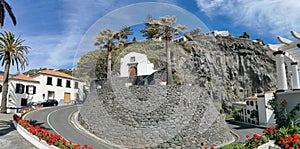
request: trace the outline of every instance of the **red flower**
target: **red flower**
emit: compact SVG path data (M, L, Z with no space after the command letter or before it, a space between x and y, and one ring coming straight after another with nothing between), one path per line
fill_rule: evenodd
M210 149L214 149L213 145L211 148L210 146Z
M258 137L257 133L256 135L255 133L253 136L254 139L257 139Z
M288 148L289 148L289 144L285 144L285 147Z

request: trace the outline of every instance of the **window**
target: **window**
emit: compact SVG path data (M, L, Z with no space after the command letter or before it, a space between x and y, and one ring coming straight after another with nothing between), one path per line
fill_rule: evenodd
M250 105L253 106L254 106L254 102L252 101L250 101Z
M26 93L29 94L36 94L36 87L32 85L28 85L27 87L26 85Z
M135 62L135 57L130 57L130 62Z
M0 92L2 92L2 85L0 85Z
M78 82L75 82L75 84L74 88L76 89L80 88L78 86Z
M70 88L71 86L71 82L72 81L68 80L66 82L66 87Z
M47 85L52 85L52 77L47 77Z
M24 88L26 87L22 84L17 83L16 86L16 91L15 92L19 94L23 94L24 92Z
M58 77L57 82L57 86L60 86L61 88L62 84L62 79L59 79Z
M247 101L246 104L249 105L249 101Z
M48 91L48 99L55 99L55 92L53 91Z
M249 115L250 114L250 110L247 110L247 114Z

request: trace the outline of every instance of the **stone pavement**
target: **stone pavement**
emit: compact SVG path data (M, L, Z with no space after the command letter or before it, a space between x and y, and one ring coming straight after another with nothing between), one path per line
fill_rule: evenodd
M6 114L0 113L0 149L25 149L23 148L30 149L36 149L36 147L35 147L20 135L19 134L15 129L11 121L12 121L13 117L13 114Z

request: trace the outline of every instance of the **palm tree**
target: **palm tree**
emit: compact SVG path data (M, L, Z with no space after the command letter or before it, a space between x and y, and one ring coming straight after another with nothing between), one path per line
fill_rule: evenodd
M186 26L181 25L179 24L175 26L174 26L176 23L176 18L175 16L169 17L171 16L163 16L165 17L161 17L160 20L152 20L148 23L158 27L159 33L155 35L156 38L161 37L166 41L166 46L167 64L167 84L173 84L172 71L171 64L171 60L170 43L171 41L174 36L178 35L178 31L181 30L185 30L187 29ZM153 27L152 25L151 27Z
M24 55L29 53L28 49L30 49L30 47L22 45L25 40L20 39L20 35L17 37L15 37L14 33L8 31L4 31L4 33L0 32L0 59L2 62L2 66L5 66L4 73L3 89L2 96L1 109L0 113L5 113L7 108L6 106L7 104L8 84L10 66L12 65L16 65L18 70L19 72L19 68L24 69L28 64L28 60L26 56Z
M10 5L4 0L0 0L0 27L2 28L4 26L5 10L8 12L11 19L14 25L16 25L16 16L15 18L13 11L12 13L12 9Z
M107 51L107 80L110 81L111 77L111 60L112 58L111 53L112 51L115 47L115 43L114 41L116 40L115 35L117 32L113 30L107 29L106 30L100 31L96 37L96 42L94 44L95 46L99 46L101 48L105 48Z
M146 18L146 20L144 24L145 25L145 29L139 31L143 34L142 36L147 38L145 39L150 39L159 38L155 36L158 35L161 31L159 27L159 25L155 24L151 24L151 20L152 21L154 20L152 16L149 13Z
M131 28L126 26L124 27L122 27L119 32L109 29L104 30L99 32L97 36L96 37L96 41L93 45L98 46L107 50L107 80L110 81L111 79L111 73L112 55L112 50L119 48L123 46L119 43L124 39L128 40L128 35L132 35L133 33Z
M115 37L113 38L120 40L118 41L122 41L124 38L127 42L128 38L128 36L131 35L133 35L133 31L132 31L131 27L127 26L125 26L121 28L119 32L118 32L114 35Z

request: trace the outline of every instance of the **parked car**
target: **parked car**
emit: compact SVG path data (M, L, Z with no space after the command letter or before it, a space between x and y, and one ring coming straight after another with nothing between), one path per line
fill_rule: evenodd
M44 107L53 106L57 106L58 105L58 101L54 99L49 99L46 101L41 103L42 106Z

